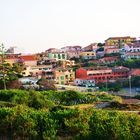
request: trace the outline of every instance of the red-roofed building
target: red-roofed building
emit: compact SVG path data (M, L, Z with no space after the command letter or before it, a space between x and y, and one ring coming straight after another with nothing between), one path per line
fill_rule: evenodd
M114 63L118 61L118 57L105 57L98 60L102 63L110 63L108 64L113 63Z
M130 73L131 76L140 76L140 69L132 69Z
M114 81L118 79L121 79L128 78L129 74L129 69L125 67L120 66L120 67L109 68L107 67L91 67L85 68L85 67L77 69L76 72L76 78L80 79L83 78L88 78L93 79L97 82L95 83L102 83L108 81Z
M36 66L37 64L37 60L36 55L24 55L23 57L23 55L18 58L21 59L25 64L25 66Z
M102 62L99 60L89 60L88 62L92 63L96 63L100 64Z

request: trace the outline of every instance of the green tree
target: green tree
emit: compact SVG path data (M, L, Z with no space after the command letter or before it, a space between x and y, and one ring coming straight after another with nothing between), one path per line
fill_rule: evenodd
M24 69L25 68L25 64L21 61L20 60L18 61L17 62L13 64L12 69L12 70L16 72L18 77L22 77L21 73Z
M55 81L48 80L44 78L40 78L42 79L39 79L37 83L40 87L40 89L49 90L56 90L56 88L54 82Z
M0 54L1 58L0 69L0 89L4 89L6 90L8 88L18 88L22 85L21 84L18 80L18 78L20 74L23 69L23 64L19 62L12 65L14 66L12 66L8 63L5 62L5 58L6 52L4 45L2 44L0 47Z
M1 85L0 83L0 89L6 89L11 87L14 88L19 88L20 83L18 81L18 74L14 69L13 71L13 67L9 64L4 62L0 67L0 73L3 75L1 79L0 80ZM14 85L13 87L11 86ZM2 84L3 83L5 84Z
M4 65L5 57L5 52L6 52L5 48L3 44L1 44L0 48L1 62L0 75L2 79L3 87L6 91L6 82L5 75L6 77L5 72L5 63Z

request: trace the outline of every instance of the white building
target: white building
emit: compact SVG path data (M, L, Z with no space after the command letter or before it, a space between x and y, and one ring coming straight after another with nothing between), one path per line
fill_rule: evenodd
M128 46L126 43L122 49L126 52L140 52L140 43L134 43L133 44L129 44Z
M74 80L74 84L77 86L90 87L94 87L95 85L95 80L93 79L82 78L78 78Z

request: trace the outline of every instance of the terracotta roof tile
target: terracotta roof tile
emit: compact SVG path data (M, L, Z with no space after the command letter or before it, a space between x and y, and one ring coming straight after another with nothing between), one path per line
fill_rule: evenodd
M26 55L24 56L20 56L19 58L25 61L33 61L37 60L35 56L36 55Z
M136 76L140 76L140 69L132 69L130 73L131 75Z

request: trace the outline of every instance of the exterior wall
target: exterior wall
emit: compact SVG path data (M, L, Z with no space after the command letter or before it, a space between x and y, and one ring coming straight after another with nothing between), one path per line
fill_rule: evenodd
M67 46L62 48L61 47L61 51L67 52L72 51L81 51L82 49L82 47L80 46Z
M83 48L84 51L95 51L99 48L97 44L98 43L95 43L91 44Z
M109 48L105 50L105 54L106 54L119 53L120 51L120 49L116 48Z
M118 46L119 48L120 44L122 46L124 44L129 44L135 41L137 39L129 36L127 37L113 37L106 40L105 41L105 45L108 46Z
M70 51L68 52L67 53L68 59L70 59L74 57L77 58L81 57L80 56L81 50L80 52L74 51Z
M52 67L53 66L30 66L26 67L26 68L22 73L23 76L31 76L29 75L36 77L37 76L41 76L43 72L50 71L51 71Z
M95 59L96 57L96 52L81 52L80 55L82 58L83 59L90 60L91 59Z
M76 70L76 78L81 79L85 78L92 79L93 79L97 82L95 83L110 81L119 79L124 78L128 78L129 74L129 69L127 72L126 70L116 71L113 70L108 68L109 69L99 70L87 70L83 68L80 68Z
M68 60L69 59L75 57L75 58L79 58L80 52L82 52L82 47L80 46L67 46L62 48L61 47L61 51L67 53Z
M34 61L24 61L26 67L27 66L36 66L37 64L37 60L32 60Z
M48 58L50 59L63 60L61 61L67 60L67 54L65 53L48 53Z
M95 80L93 79L90 80L86 79L75 79L74 81L75 85L79 86L90 87L94 87L95 85Z
M73 70L72 69L66 70L60 69L62 70L56 70L54 71L55 75L55 78L56 84L63 84L61 85L65 84L69 84L74 81L75 77L75 74Z
M140 52L129 52L127 53L126 53L123 55L122 56L125 60L130 59L135 59L133 58L138 59L140 59Z
M53 80L54 82L55 78L55 75L53 70L50 70L46 71L42 71L42 77L46 78L48 80Z
M19 80L23 85L27 85L31 84L36 85L36 84L38 80L38 78L30 77L22 77L24 78L19 78Z
M59 52L61 50L54 48L49 48L49 49L45 51L45 53L49 53L50 51L50 53Z
M128 46L130 45L125 45L123 48L124 51L127 52L140 52L140 46L135 47L134 45Z
M17 62L18 59L5 59L5 62L10 64L11 65L12 65Z
M108 64L117 62L119 60L118 57L105 57L101 59L99 59L100 63L104 63Z
M70 61L72 60L65 60L67 61L63 61L63 66L64 68L69 67L75 66L75 61L74 60Z

